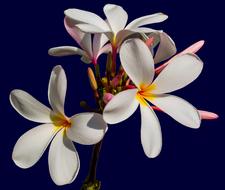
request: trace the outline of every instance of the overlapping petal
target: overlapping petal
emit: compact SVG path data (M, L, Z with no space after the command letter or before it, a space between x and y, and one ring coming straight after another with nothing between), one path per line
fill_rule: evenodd
M101 18L97 15L91 12L78 9L68 9L64 12L65 14L65 15L71 19L72 19L81 23L89 24L95 26L95 27L100 29L105 32L110 31L110 29L106 22Z
M186 86L192 82L198 77L201 72L203 67L203 63L197 55L193 54L186 54L178 56L177 56L171 60L170 64L168 64L153 82L152 84L155 88L151 91L151 93L156 94L161 94L171 92L182 88Z
M76 177L79 171L80 165L79 157L77 152L71 140L69 140L65 134L65 130L61 130L55 137L52 142L49 151L48 164L49 162L49 169L51 177L55 184L59 185L63 185L72 183Z
M51 120L50 114L51 116L51 110L47 107L41 103L29 94L26 92L22 90L13 90L10 94L10 102L11 104L17 112L27 119L35 122L44 123L49 123L53 122Z
M30 167L34 165L40 158L55 135L55 134L59 131L55 129L53 124L45 124L38 126L28 131L19 138L15 146L13 151L12 158L16 165L20 167L25 169Z
M64 115L64 106L65 98L67 87L67 79L65 73L65 72L62 67L58 65L53 68L50 78L48 92L49 103L50 103L52 108L55 113L59 114Z
M154 56L154 62L157 63L161 62L169 58L175 54L177 50L176 51L176 47L174 41L164 32L158 32L160 43L159 41L159 46L157 50L155 55Z
M120 57L121 63L124 69L130 78L135 84L138 88L141 85L148 85L152 82L154 75L154 63L152 55L149 49L143 41L139 39L130 39L126 41L125 41L121 47L120 52Z
M157 156L160 152L162 147L162 137L160 124L158 119L151 107L147 104L145 105L140 105L141 111L141 142L145 153L149 158L153 158Z
M71 127L67 129L67 136L72 140L75 142L80 143L78 144L90 145L98 143L103 137L107 129L107 125L103 119L103 117L101 114L95 113L80 113L82 114L77 114L72 117L71 118Z
M137 89L133 89L129 90L126 90L121 92L114 96L106 106L103 112L103 117L106 122L110 124L115 124L125 120L131 116L135 111L138 107L139 103L137 99L136 100Z

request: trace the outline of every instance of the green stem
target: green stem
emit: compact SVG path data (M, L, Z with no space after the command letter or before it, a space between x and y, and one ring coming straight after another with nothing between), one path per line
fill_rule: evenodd
M95 145L94 146L92 155L92 159L91 160L89 173L86 179L81 188L81 190L100 190L101 184L101 182L96 179L96 175L97 165L101 148L102 144L103 141L101 141Z

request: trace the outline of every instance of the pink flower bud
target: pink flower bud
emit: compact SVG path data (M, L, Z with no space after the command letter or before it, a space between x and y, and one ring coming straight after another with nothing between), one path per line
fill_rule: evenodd
M112 79L112 86L114 87L118 86L121 79L122 78L118 75Z
M201 117L201 119L211 120L216 119L219 117L218 115L212 112L205 111L201 110L198 110Z
M172 59L178 55L181 55L189 53L195 53L199 51L202 47L204 44L204 40L200 40L202 41L199 41L193 44L180 53L176 55L169 60L165 63L155 69L155 73L158 74L169 64Z
M105 93L103 97L103 100L106 105L114 96L113 94L109 93Z

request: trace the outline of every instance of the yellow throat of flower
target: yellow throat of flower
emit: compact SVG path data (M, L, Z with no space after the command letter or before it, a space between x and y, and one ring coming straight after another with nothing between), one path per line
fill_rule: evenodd
M151 93L153 92L152 91L156 89L156 85L152 84L151 85L141 84L138 92L137 93L136 97L138 101L139 101L141 105L147 106L148 105L146 101L147 100L151 101L155 99L155 95Z
M67 129L71 127L71 123L70 119L65 116L60 115L56 114L55 114L51 116L51 118L55 127L55 130L63 129L61 128Z

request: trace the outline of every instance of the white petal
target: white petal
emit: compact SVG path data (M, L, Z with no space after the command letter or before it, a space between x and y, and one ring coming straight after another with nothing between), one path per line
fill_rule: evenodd
M148 85L151 83L154 76L154 63L152 55L149 49L143 41L139 39L129 39L122 44L120 51L120 57L121 63L124 69L128 75L138 88L141 85Z
M95 34L93 40L93 56L96 58L99 54L99 53L102 48L109 40L105 34Z
M77 152L71 140L68 139L65 133L65 130L61 130L55 137L52 142L49 151L48 161L50 174L52 179L56 185L64 185L72 183L75 179L79 171L80 165L79 157Z
M104 6L104 12L106 16L110 26L112 29L112 30L114 33L115 34L121 30L123 30L126 25L128 17L127 12L120 6L112 4L108 4Z
M85 54L85 52L79 48L71 46L59 46L61 47L56 47L49 49L48 54L52 56L60 56L58 57L62 56L77 55L81 55L81 56Z
M43 124L32 129L27 132L20 137L15 146L13 151L12 158L15 163L17 166L25 169L30 167L34 165L40 158L55 135L58 131L55 129L53 124Z
M145 153L149 158L153 158L159 155L160 152L162 147L162 137L160 124L158 119L156 115L152 109L149 105L141 105L141 142Z
M58 65L53 68L50 78L48 91L48 95L49 101L51 105L53 110L55 113L64 115L64 106L65 98L67 87L67 79L65 73L65 72L62 67Z
M130 117L136 110L139 104L138 100L136 98L137 89L133 89L131 90L126 90L121 92L114 96L106 106L103 112L103 117L106 122L110 124L115 124L123 121Z
M99 28L104 31L110 31L110 30L106 22L101 18L97 15L93 13L87 11L76 9L68 9L64 12L65 14L65 15L74 20L77 21L84 23L93 25Z
M151 98L149 101L156 106L169 115L178 122L188 127L194 128L198 128L200 127L201 119L197 109L192 105L183 99L176 96L165 94L167 95L156 96L155 98Z
M27 119L33 121L43 123L51 123L50 115L51 110L47 107L31 96L31 95L24 91L20 90L13 90L10 94L10 102L11 104L17 112Z
M162 13L155 13L155 14L144 16L134 20L130 23L127 25L126 29L134 29L139 27L140 26L156 23L162 22L168 18L168 16Z
M170 63L166 66L154 81L152 85L156 87L152 91L153 94L161 94L171 92L182 88L186 86L195 80L200 74L203 68L203 63L200 59L200 58L193 54L183 54L185 55L180 55L173 58Z
M98 143L103 137L106 131L107 125L103 119L103 117L101 114L95 113L80 113L82 114L77 114L72 117L71 118L71 126L72 127L68 128L67 133L68 138L77 143L85 145L90 145Z
M140 33L150 33L155 32L155 33L160 31L149 28L143 27L139 27L134 29L129 29L129 30Z
M108 54L106 53L112 52L112 47L110 43L108 44L107 44L103 47L101 48L96 57L97 59L101 54L105 53Z
M175 54L177 50L176 51L176 47L174 41L164 32L159 32L160 42L159 46L155 55L154 58L155 63L158 63L163 61L169 58Z
M80 24L75 25L81 30L84 32L91 33L104 33L109 31L105 31L100 28L96 26L91 24L82 23Z

